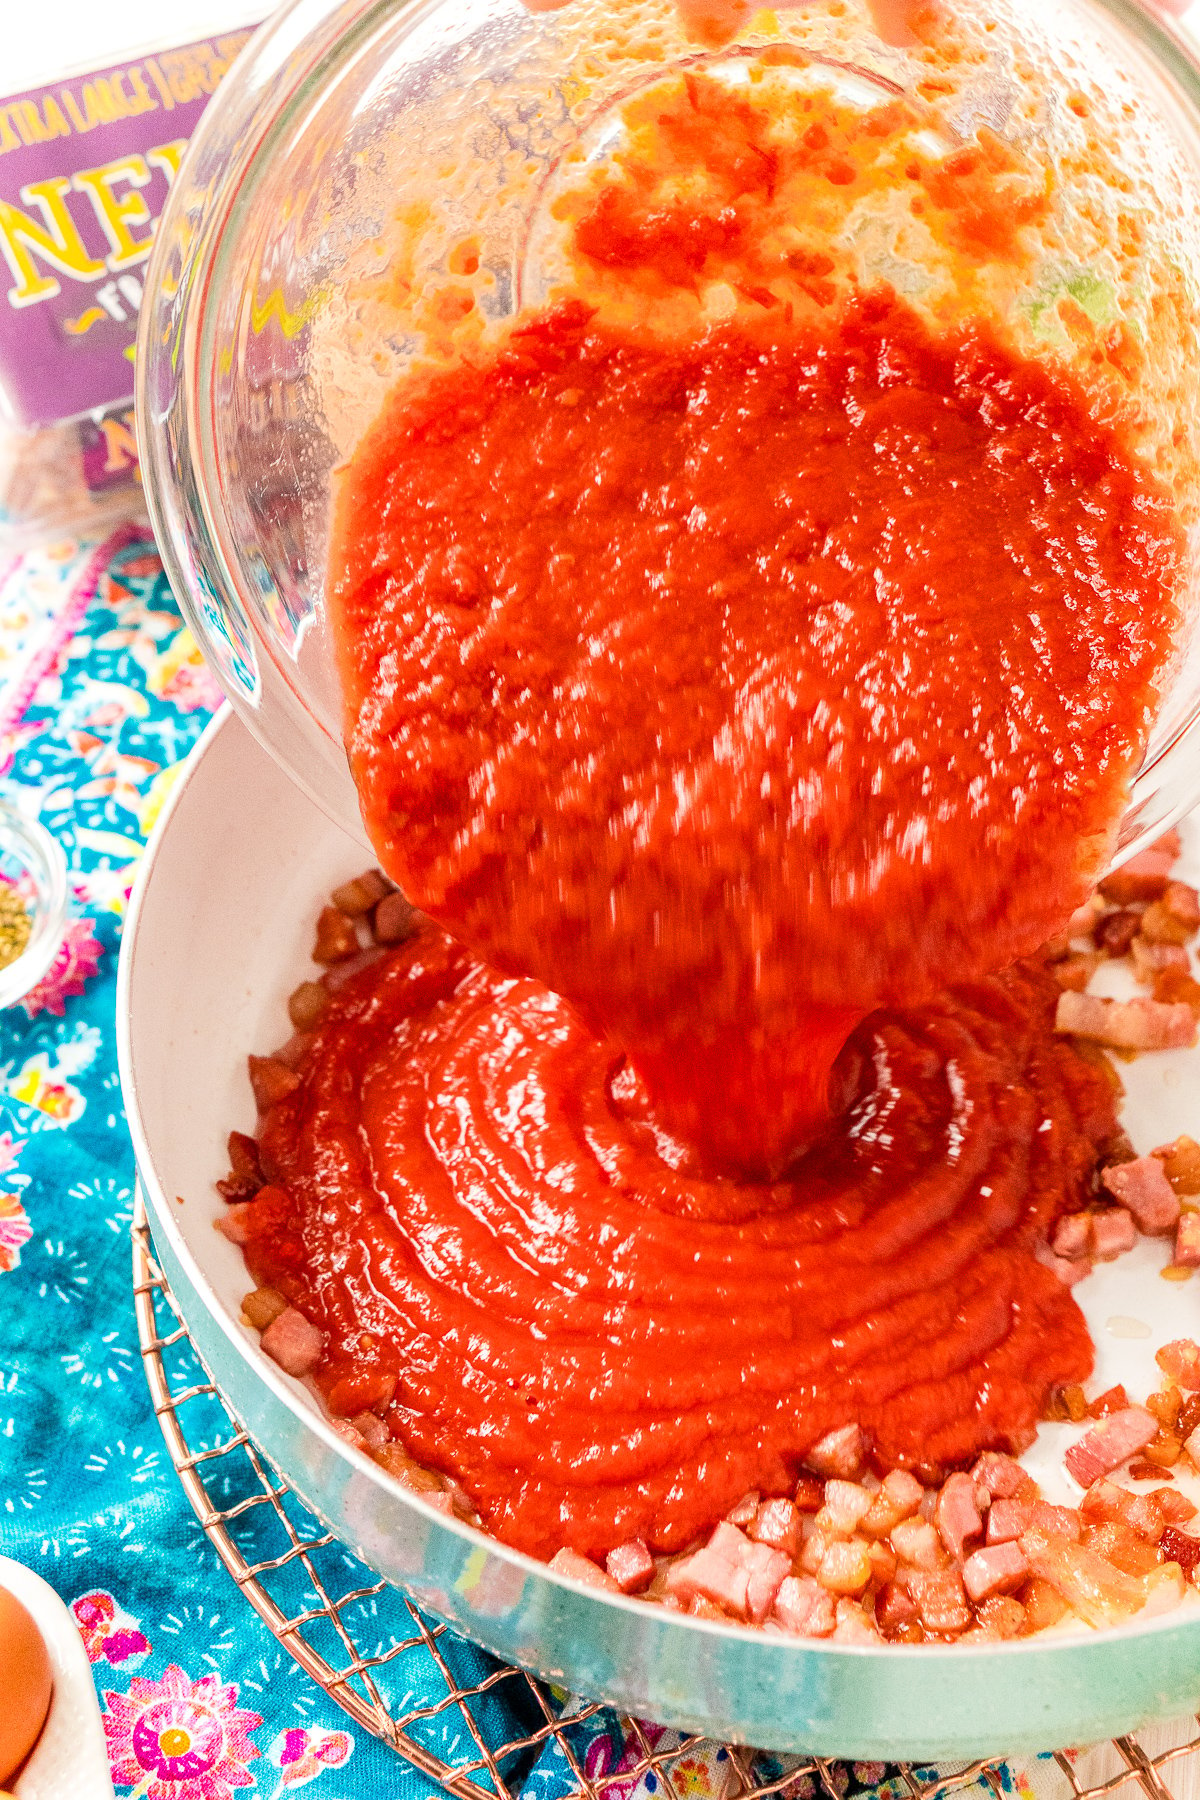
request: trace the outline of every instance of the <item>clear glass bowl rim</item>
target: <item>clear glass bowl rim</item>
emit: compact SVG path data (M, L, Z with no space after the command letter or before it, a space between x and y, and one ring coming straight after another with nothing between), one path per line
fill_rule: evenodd
M201 647L207 649L207 626L195 593L198 585L255 618L254 596L243 591L222 547L220 481L214 424L216 347L209 297L226 279L237 280L238 223L252 206L273 150L376 32L401 18L410 32L443 0L291 0L260 29L223 83L186 151L147 275L147 294L160 293L172 232L167 228L192 171L203 168L206 182L204 205L187 236L182 278L172 288L170 342L163 341L161 304L144 307L136 361L137 423L147 505L168 577ZM1162 743L1153 744L1140 771L1112 867L1128 859L1200 801L1200 688L1200 681L1189 705ZM310 778L303 759L280 748L280 733L266 724L260 703L214 670L236 711L303 790L346 828L355 830L358 822L340 738L304 704L292 676L257 629L253 651L272 682L273 702L303 732L318 730L326 757L343 770L333 799L329 778ZM1172 18L1149 9L1149 0L1079 0L1134 36L1179 93L1200 142L1200 49ZM166 358L171 361L172 411L182 413L182 445L193 486L190 507L154 395ZM189 548L189 531L197 535L198 555Z

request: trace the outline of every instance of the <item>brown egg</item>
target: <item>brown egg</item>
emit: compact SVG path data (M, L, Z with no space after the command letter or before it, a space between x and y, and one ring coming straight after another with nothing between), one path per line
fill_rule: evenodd
M36 1623L23 1605L5 1589L0 1588L0 1692L5 1702L0 1708L0 1784L6 1783L19 1768L38 1739L48 1713L52 1694L52 1671L48 1652Z

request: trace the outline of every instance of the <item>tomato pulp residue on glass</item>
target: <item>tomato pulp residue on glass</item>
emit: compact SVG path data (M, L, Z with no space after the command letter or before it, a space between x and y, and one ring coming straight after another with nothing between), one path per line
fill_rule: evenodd
M821 311L847 290L850 266L838 242L888 217L899 249L920 254L927 279L939 278L970 300L994 291L998 270L1023 265L1023 231L1045 225L1053 211L1050 173L982 124L970 143L950 147L940 126L909 97L882 97L867 109L795 82L804 62L792 45L764 47L749 66L732 57L718 60L717 72L690 71L655 82L622 107L620 147L613 162L601 164L551 197L550 213L569 230L567 253L583 273L590 299L645 330L693 328L715 286L786 325L799 313Z
M1048 1384L1085 1374L1091 1353L1081 1314L1034 1257L1052 1219L1084 1193L1114 1120L1093 1074L1054 1039L1041 975L986 979L1059 929L1102 865L1143 745L1171 644L1182 543L1167 497L1069 378L1019 356L982 320L932 324L888 290L858 294L835 257L788 245L776 190L911 179L914 216L971 269L1011 252L1046 195L995 145L933 167L887 162L888 108L847 127L846 109L807 98L804 152L777 153L749 101L711 121L712 154L695 180L661 183L654 160L705 156L684 115L718 105L704 85L679 81L651 120L633 115L623 169L559 212L573 235L580 291L398 384L343 475L332 547L331 605L347 707L348 743L365 819L389 874L468 950L433 935L352 982L314 1043L298 1094L271 1118L266 1147L289 1204L251 1247L255 1274L284 1284L330 1330L329 1377L387 1359L399 1381L394 1420L413 1453L459 1476L490 1525L527 1548L599 1548L633 1534L679 1546L746 1487L775 1492L826 1428L855 1419L872 1432L878 1461L946 1466L981 1447L1026 1444ZM710 277L732 301L714 322Z

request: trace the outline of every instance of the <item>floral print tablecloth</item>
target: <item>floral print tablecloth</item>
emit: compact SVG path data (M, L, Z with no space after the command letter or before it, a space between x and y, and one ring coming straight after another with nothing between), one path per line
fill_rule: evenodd
M94 1669L117 1794L143 1800L229 1800L241 1790L273 1799L311 1786L315 1800L386 1800L435 1792L424 1777L351 1723L277 1645L221 1568L176 1483L148 1400L131 1301L129 1236L134 1170L117 1077L114 1014L117 951L124 911L143 846L182 763L221 697L177 611L151 541L130 526L99 544L65 544L0 565L0 793L18 800L60 839L72 874L72 920L53 970L25 1003L0 1016L0 1551L29 1565L54 1586L73 1611ZM610 1715L574 1727L575 1751L590 1775L617 1775L641 1754ZM691 1751L672 1768L678 1793L721 1800L737 1783L728 1756L715 1745ZM563 1753L552 1744L524 1775L528 1800L560 1800L576 1786ZM879 1764L852 1764L835 1771L839 1790L897 1800L908 1792L899 1774ZM1000 1785L1023 1796L1052 1789L1054 1766L1039 1759L1001 1771ZM653 1774L607 1787L614 1800L640 1800L658 1785ZM795 1800L816 1785L802 1777Z

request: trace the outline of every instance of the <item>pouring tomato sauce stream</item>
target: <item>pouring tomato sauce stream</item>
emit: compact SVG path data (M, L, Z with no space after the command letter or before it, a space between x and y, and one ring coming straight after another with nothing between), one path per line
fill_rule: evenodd
M680 347L644 344L566 307L518 326L494 362L451 369L398 396L358 452L343 494L344 564L334 595L352 720L351 755L366 820L386 865L413 899L501 971L537 976L628 1052L663 1127L725 1169L774 1173L829 1124L831 1072L855 1022L879 1005L908 1005L1035 950L1085 897L1124 804L1170 638L1176 546L1169 514L1113 436L1096 429L1070 388L976 332L936 342L896 298L871 296L846 306L832 325L762 338L727 328Z
M385 867L435 924L342 986L304 1056L300 1089L271 1110L262 1139L269 1197L252 1208L249 1265L322 1323L329 1347L320 1382L343 1412L390 1395L389 1421L414 1454L460 1479L491 1530L544 1556L563 1543L593 1554L631 1536L679 1549L748 1489L780 1493L821 1434L851 1420L870 1432L879 1465L944 1469L986 1447L1023 1448L1049 1385L1085 1376L1092 1350L1080 1311L1037 1256L1060 1213L1083 1204L1116 1121L1110 1085L1052 1030L1055 984L1031 957L1088 892L1110 850L1171 654L1183 544L1168 497L1068 375L1020 356L980 321L936 329L890 290L823 296L802 314L772 305L686 335L635 328L574 297L520 317L489 346L402 377L341 478L329 598L346 701L347 741L365 821ZM577 244L594 269L687 283L713 254L712 219L634 208L610 192L576 223ZM723 255L740 215L725 207Z

